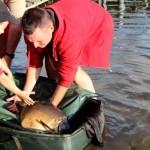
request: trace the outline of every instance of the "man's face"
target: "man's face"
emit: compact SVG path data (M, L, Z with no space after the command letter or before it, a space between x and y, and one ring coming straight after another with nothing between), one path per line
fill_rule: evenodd
M6 21L1 23L0 24L0 35L4 33L4 31L8 24L8 21Z
M33 33L29 35L25 35L25 36L29 42L33 43L34 47L37 48L44 48L48 45L52 38L52 34L54 29L53 28L52 26L47 26L49 27L45 27L41 28L37 27Z

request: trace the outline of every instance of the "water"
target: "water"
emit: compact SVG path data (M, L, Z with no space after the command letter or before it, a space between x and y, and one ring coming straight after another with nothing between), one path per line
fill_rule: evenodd
M150 1L146 0L140 1L134 0L122 1L122 3L114 2L108 2L103 6L110 11L114 18L115 26L115 34L113 44L111 59L111 66L112 72L102 70L98 69L86 69L89 73L92 78L95 87L97 92L103 94L106 100L105 102L106 126L109 130L105 142L104 150L150 150ZM26 61L25 52L25 46L22 40L17 49L16 59L14 61L12 67L13 71L19 71L24 72L25 68ZM90 150L99 149L94 147L89 147Z
M119 4L115 4L107 5L107 9L110 11L114 18L115 24L115 34L113 44L111 61L112 67L112 72L103 71L96 69L88 69L91 75L95 85L97 92L102 93L106 98L105 108L107 122L106 125L109 129L108 137L107 137L105 145L104 150L150 150L150 6L149 8L150 2L146 2L142 1L141 2L133 1L126 1L122 8Z

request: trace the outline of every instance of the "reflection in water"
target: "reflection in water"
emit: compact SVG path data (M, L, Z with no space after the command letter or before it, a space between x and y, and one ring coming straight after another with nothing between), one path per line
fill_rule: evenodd
M103 94L106 100L105 105L106 121L107 119L106 125L109 130L108 134L108 138L105 145L104 150L150 150L150 2L147 0L101 0L105 9L111 12L113 16L115 24L115 32L111 59L112 69L113 72L104 71L99 69L87 69L93 80L96 89L99 93ZM24 44L22 41L17 50L16 58L13 63L13 70L16 71L25 70L25 56L24 49ZM92 147L88 147L89 150L95 149L97 148Z

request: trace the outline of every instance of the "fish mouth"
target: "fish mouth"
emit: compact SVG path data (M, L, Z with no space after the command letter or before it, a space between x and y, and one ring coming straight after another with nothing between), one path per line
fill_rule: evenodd
M56 131L50 127L45 123L41 120L39 121L40 120L35 120L42 125L45 130L51 133L55 133Z

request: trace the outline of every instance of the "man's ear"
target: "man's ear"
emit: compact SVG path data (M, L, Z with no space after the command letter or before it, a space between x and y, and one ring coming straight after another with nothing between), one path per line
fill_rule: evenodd
M50 23L50 29L52 33L54 30L54 26L52 20Z
M51 31L53 32L54 31L54 27L52 25L51 27Z
M48 25L48 28L47 29L52 32L54 31L54 27L52 22L50 21Z
M54 31L54 27L52 23L50 26L51 31L53 32Z

